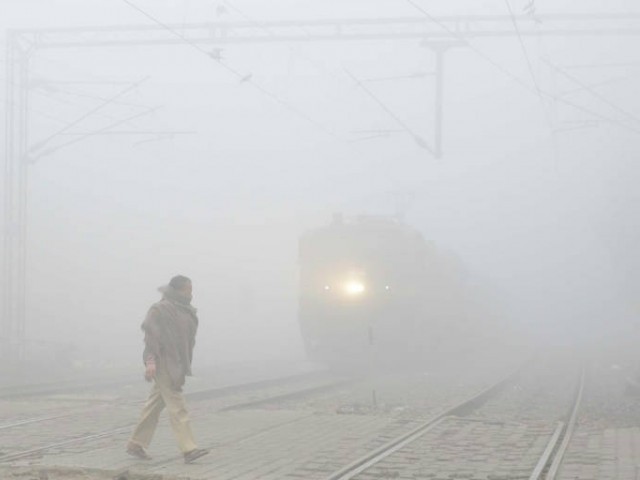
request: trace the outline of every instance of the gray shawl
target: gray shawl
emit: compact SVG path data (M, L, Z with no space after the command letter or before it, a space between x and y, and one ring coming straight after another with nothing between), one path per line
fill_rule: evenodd
M160 289L163 294L162 300L151 306L146 318L141 327L145 334L145 349L143 355L143 362L150 357L155 358L158 369L167 373L175 389L179 391L185 382L185 377L191 375L191 366L196 333L198 326L197 310L190 305L190 300L181 295L169 285Z

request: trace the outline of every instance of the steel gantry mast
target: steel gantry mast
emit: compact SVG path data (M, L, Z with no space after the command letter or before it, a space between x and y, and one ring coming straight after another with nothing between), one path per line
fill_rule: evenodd
M203 44L230 45L287 42L297 42L387 40L417 39L422 40L496 38L516 36L513 27L514 18L521 26L519 35L541 37L567 37L640 35L640 14L565 14L528 16L492 15L471 15L427 17L413 17L329 20L212 22L206 23L160 25L156 24L121 26L52 28L44 29L25 29L18 32L27 35L39 35L42 41L38 48L86 47L179 44L184 40L168 34L168 28L178 31L192 43Z
M2 311L0 339L2 359L14 362L23 358L25 344L26 272L27 188L27 175L28 117L29 99L28 78L29 64L34 48L22 35L9 31L6 46L6 73L5 134L5 156L3 185L4 191L3 251L2 286Z
M435 87L435 128L432 152L436 157L442 156L442 142L444 99L444 56L449 47L462 45L474 39L514 37L516 33L513 28L514 17L520 26L518 34L524 37L640 36L640 14L587 14L525 15L513 17L509 15L474 15L419 17L252 22L217 22L171 25L152 23L143 25L28 29L10 30L7 35L6 47L5 154L3 175L4 199L2 274L2 301L0 325L0 360L6 363L19 362L25 357L25 342L27 283L27 197L28 169L32 161L30 154L34 148L29 143L29 63L38 50L49 49L147 46L168 46L186 42L203 48L212 47L211 58L220 61L213 47L294 42L325 42L419 40L431 47L436 56Z

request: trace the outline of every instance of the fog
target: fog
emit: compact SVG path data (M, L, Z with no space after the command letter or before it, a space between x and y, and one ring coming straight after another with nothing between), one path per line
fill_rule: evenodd
M195 360L201 364L305 358L297 318L299 236L308 229L328 224L333 213L398 215L461 266L460 275L475 303L508 326L506 342L627 345L637 342L640 286L638 160L640 141L640 54L637 36L523 36L476 38L445 52L443 158L437 158L412 137L434 144L435 51L415 39L281 43L267 42L220 46L221 63L207 55L215 47L180 41L168 46L37 48L30 60L29 142L34 145L114 96L120 96L46 144L55 150L37 159L28 169L27 351L30 358L49 358L52 350L78 367L139 364L143 337L139 327L150 304L160 298L156 289L177 273L192 277L200 321ZM154 21L176 26L209 21L251 21L266 36L262 21L408 17L424 16L412 3L435 15L508 15L504 1L293 0L185 0L87 1L0 0L0 29L114 25L154 25ZM533 2L537 15L556 13L640 13L640 5L630 0L588 1L512 0L512 9L519 15ZM66 141L88 132L100 132L64 147Z

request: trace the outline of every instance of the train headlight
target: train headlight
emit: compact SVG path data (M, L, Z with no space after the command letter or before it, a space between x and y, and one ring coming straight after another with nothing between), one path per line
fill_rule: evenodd
M358 281L350 281L344 284L344 289L345 293L350 296L357 296L361 295L365 292L366 288L362 282Z

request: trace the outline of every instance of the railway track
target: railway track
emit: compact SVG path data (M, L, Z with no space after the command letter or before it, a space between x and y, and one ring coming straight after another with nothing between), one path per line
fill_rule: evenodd
M434 416L415 428L400 435L378 448L357 459L353 462L325 477L325 480L340 480L382 478L402 478L403 470L402 462L408 465L412 460L417 460L416 452L408 453L401 459L392 462L392 456L399 454L422 438L440 429L440 435L451 424L464 420L468 423L488 421L482 418L476 419L471 416L490 400L498 397L505 387L514 382L521 373L518 371L497 383L462 402ZM533 480L552 480L556 478L574 431L584 390L585 376L583 369L571 403L570 412L564 420L558 423L550 434L550 438L534 467L526 474L524 468L511 474L501 475L492 475L488 472L472 472L467 468L456 471L456 466L450 466L446 475L428 471L411 470L403 473L416 478L431 478L435 479L446 478L489 478ZM508 425L504 428L519 428L519 424ZM469 442L482 442L483 438L476 438ZM450 461L455 464L455 458Z
M191 401L200 401L224 397L260 389L265 389L292 382L307 380L323 373L321 372L310 372L241 383L232 383L212 388L205 388L185 393L185 397ZM128 381L101 383L85 384L84 387L76 383L70 384L71 388L66 384L55 386L51 384L38 386L34 385L27 386L26 390L22 391L16 387L11 387L8 394L3 398L0 392L0 399L24 401L34 396L68 395L78 391L89 392L94 388L101 390L107 388L120 387L134 383ZM117 403L130 403L137 406L144 402L144 394L138 394L133 401L123 399L103 401L101 405L95 405L92 401L90 406L82 408L74 407L72 411L67 411L63 413L58 412L30 417L20 417L13 419L6 419L4 423L0 423L0 431L12 429L39 423L43 423L56 420L84 415L102 408L107 408ZM141 383L138 378L137 385Z
M109 380L91 381L87 380L83 381L65 381L35 384L0 387L0 400L23 399L63 394L70 394L92 390L119 388L139 382L137 378L131 376L123 379L107 379Z
M579 412L582 402L585 385L585 370L583 369L581 374L579 383L570 413L566 422L559 422L544 452L531 475L529 480L555 480L557 477L569 445L575 431Z
M498 392L518 376L520 369L510 375L458 404L436 415L417 427L401 435L379 448L374 450L334 473L328 476L325 480L345 480L354 478L358 475L427 433L432 429L450 416L463 413L473 409L482 404L490 397Z
M579 480L598 479L635 480L640 479L640 399L634 384L630 385L629 379L635 377L637 370L634 362L625 363L625 356L630 354L630 350L608 351L604 349L591 355L586 383L577 421L573 423L574 427L568 447L562 454L562 461L559 468L552 472L557 480ZM638 354L632 350L634 357Z
M374 410L364 414L358 413L344 414L326 411L325 404L335 403L334 408L347 398L359 398L370 386L366 380L353 390L345 380L323 385L310 385L249 399L234 399L212 411L210 401L192 407L193 420L200 424L201 414L216 430L231 425L230 435L214 434L202 444L213 449L211 458L197 467L202 471L189 470L189 478L218 478L218 474L208 470L207 462L222 472L229 468L220 464L221 459L231 465L236 465L241 478L269 479L283 478L274 473L264 476L288 457L293 458L300 468L306 469L304 457L311 458L317 454L323 455L323 438L333 444L328 450L334 451L342 438L354 446L342 451L341 458L333 458L325 474L350 463L350 457L367 448L371 438L381 440L418 423L417 418L426 418L427 412L441 411L437 418L444 422L451 411L459 415L464 415L479 407L508 385L514 373L467 399L460 401L486 381L465 386L461 385L435 396L438 386L451 382L444 379L430 381L417 389L416 396L420 391L432 398L429 405L422 405L423 413L416 418L412 410L408 417L401 411ZM125 437L132 425L128 422L114 428L72 438L66 438L33 448L26 448L0 458L8 465L42 464L38 471L52 471L77 465L86 470L88 463L77 458L73 452L97 452L83 454L85 459L116 448L115 462L98 462L96 477L117 478L116 472L127 471L142 478L161 475L165 478L181 478L182 461L180 456L167 449L157 459L147 463L128 462L121 450ZM306 470L298 474L301 478L320 479L319 469L313 472ZM452 409L442 410L443 402L456 403ZM246 418L257 420L257 424L249 428ZM418 434L422 427L410 428L408 433ZM382 399L392 392L382 389ZM211 396L206 392L197 395L204 399ZM389 388L395 388L398 384L395 377ZM430 377L417 377L418 382ZM412 440L404 433L403 440ZM233 426L237 420L244 423ZM45 453L52 454L39 459ZM223 411L225 415L214 415ZM356 392L350 395L344 391ZM309 436L317 438L310 441Z
M346 386L358 380L344 379L330 380L318 372L312 372L265 380L229 385L190 392L185 394L186 398L193 402L192 411L195 420L200 409L210 413L259 407L281 401L299 398ZM119 426L94 433L74 436L18 451L0 455L0 463L8 463L42 454L52 450L64 447L88 443L97 440L111 437L130 430L135 426L135 422L129 421ZM8 423L0 426L0 431L49 422L72 417L80 417L95 412L96 408L87 408L78 412L31 418ZM248 393L253 393L248 400L245 396L238 399L233 399L214 409L208 407L200 408L199 403L215 399L223 399L237 395L244 395ZM274 389L277 391L259 395L255 395L266 389ZM291 385L306 382L312 384L292 388Z
M290 476L307 480L362 480L399 478L443 480L457 479L554 480L571 439L584 389L584 373L578 379L576 364L567 365L559 374L540 361L529 364L490 384L497 370L486 370L487 376L480 382L472 371L466 381L459 378L413 376L415 383L404 385L415 390L399 390L398 396L409 402L424 394L429 400L406 409L373 409L343 413L336 409L342 402L360 399L376 383L385 401L393 407L397 398L389 395L404 382L394 377L387 383L367 379L353 388L348 380L300 383L281 385L270 381L267 390L240 385L191 393L193 421L199 426L201 443L213 452L201 462L188 468L188 477L194 479L247 479L278 480ZM67 467L79 472L93 469L96 478L113 478L114 472L125 471L140 478L183 478L187 473L166 429L153 451L155 459L150 462L130 461L121 450L132 425L130 405L127 416L103 429L95 422L91 432L75 436L70 435L10 452L0 458L4 469L29 468L34 471L59 472Z

